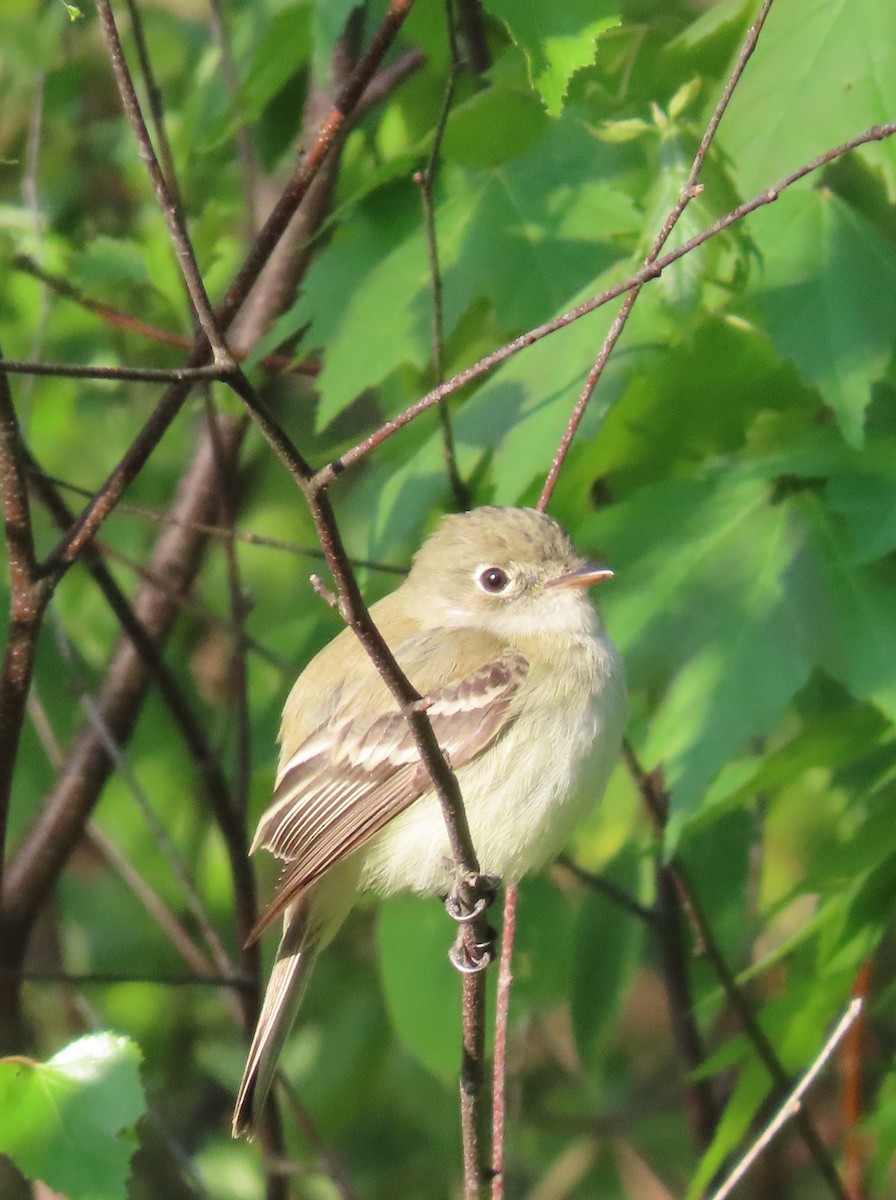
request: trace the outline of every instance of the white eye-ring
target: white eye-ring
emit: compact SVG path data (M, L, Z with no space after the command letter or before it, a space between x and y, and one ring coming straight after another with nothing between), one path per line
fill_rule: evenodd
M496 595L505 591L510 583L510 578L505 570L497 566L490 566L480 569L477 573L477 582L482 589L489 594Z

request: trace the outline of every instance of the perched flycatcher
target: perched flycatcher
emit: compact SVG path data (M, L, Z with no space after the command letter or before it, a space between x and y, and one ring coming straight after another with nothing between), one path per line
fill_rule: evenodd
M557 522L533 509L485 507L446 518L418 552L406 581L371 608L373 619L414 688L429 701L428 718L460 785L472 838L483 872L515 881L560 850L578 819L600 799L619 749L626 712L623 667L584 590L613 573L579 556ZM443 814L405 718L353 631L345 629L316 656L299 677L285 704L280 733L281 750L273 801L260 820L251 850L264 847L286 864L275 896L257 929L283 915L283 932L232 1118L234 1136L252 1130L270 1087L280 1051L295 1017L316 953L329 943L361 891L447 894L453 882L453 866Z

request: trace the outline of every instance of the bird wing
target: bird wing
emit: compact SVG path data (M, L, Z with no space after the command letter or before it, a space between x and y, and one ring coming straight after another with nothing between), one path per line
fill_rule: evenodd
M287 864L272 902L258 922L253 937L270 924L294 899L333 865L372 838L386 824L432 788L430 778L420 758L409 724L398 710L358 712L358 704L347 701L282 764L272 803L261 819L252 848L265 847ZM450 766L456 770L477 757L496 740L514 719L513 700L530 667L522 654L507 651L428 693L427 715Z

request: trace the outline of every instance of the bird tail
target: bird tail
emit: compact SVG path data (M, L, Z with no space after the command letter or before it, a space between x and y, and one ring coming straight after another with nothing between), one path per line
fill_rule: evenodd
M309 905L305 896L286 913L283 932L251 1045L235 1105L232 1123L232 1137L253 1136L273 1081L280 1053L298 1012L317 955L318 941L309 931Z

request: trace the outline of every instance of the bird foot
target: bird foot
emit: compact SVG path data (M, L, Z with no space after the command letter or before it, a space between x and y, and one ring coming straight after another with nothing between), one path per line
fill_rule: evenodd
M453 920L461 925L468 924L478 919L494 901L501 882L500 877L495 875L473 874L456 883L444 902L446 910Z

